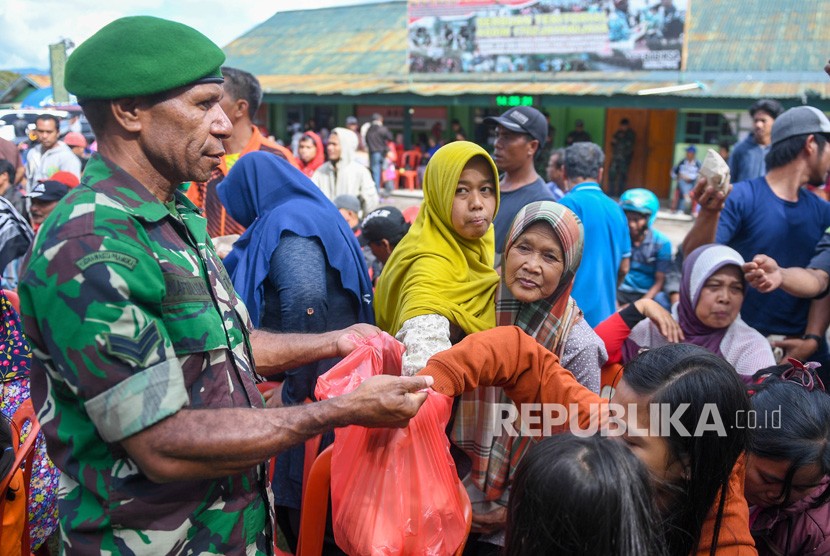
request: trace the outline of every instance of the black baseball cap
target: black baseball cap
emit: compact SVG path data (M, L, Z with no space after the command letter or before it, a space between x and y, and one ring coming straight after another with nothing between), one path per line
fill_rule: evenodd
M26 196L32 199L36 199L40 201L57 201L63 198L68 193L70 188L65 184L59 181L50 179L48 180L40 180L35 186Z
M540 147L546 143L547 139L548 124L545 117L541 112L534 108L529 106L519 106L510 109L498 117L489 117L485 118L484 122L494 125L499 125L513 132L530 134L530 136L539 141Z
M384 206L371 211L364 219L361 225L362 232L361 239L364 244L371 242L377 242L385 239L389 240L391 244L396 245L409 229L409 225L405 220L400 210L392 206Z

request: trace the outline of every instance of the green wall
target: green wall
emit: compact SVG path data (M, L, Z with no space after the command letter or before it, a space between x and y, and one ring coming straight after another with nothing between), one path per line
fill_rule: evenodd
M597 144L603 145L605 134L605 107L582 107L542 106L541 108L549 113L551 125L556 129L554 140L554 147L563 147L567 133L574 129L574 122L578 119L582 119L585 124L585 128ZM474 107L469 105L448 104L446 129L449 129L449 122L454 118L459 120L466 133L469 140L473 140L474 120ZM271 133L284 140L285 131L287 127L286 107L285 103L269 103L269 109L268 126ZM355 109L355 103L337 103L335 111L336 123L340 126L344 125L346 117L353 114Z
M448 112L447 116L446 129L450 130L450 122L454 119L458 119L466 134L467 140L472 140L472 134L474 126L473 117L473 113L470 106L459 106L448 106Z
M605 132L605 108L597 107L577 107L573 108L553 107L546 107L542 107L550 116L550 123L555 127L554 148L564 147L567 134L574 129L577 118L583 120L586 130L591 136L594 142L600 145L604 144Z

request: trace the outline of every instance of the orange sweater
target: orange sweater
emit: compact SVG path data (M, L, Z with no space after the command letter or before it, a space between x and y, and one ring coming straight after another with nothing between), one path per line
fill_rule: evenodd
M244 234L245 228L228 215L218 196L216 189L218 185L228 174L226 156L222 156L219 166L213 170L208 182L192 183L186 194L189 199L199 208L205 211L208 233L212 238L229 234ZM287 160L296 167L300 166L290 150L278 144L263 136L256 126L252 126L252 136L240 154L240 158L249 152L262 151L270 152Z
M453 397L481 386L500 386L517 405L525 403L539 403L578 404L579 423L584 429L590 421L591 411L608 403L596 394L579 384L570 372L560 365L558 358L517 327L504 326L470 335L454 347L432 357L420 374L433 376L435 380L433 388L439 392ZM749 556L757 554L749 529L748 507L743 494L745 471L744 462L742 457L736 464L732 474L721 526L717 551L718 556ZM714 527L716 503L702 529L700 545L697 556L709 555Z

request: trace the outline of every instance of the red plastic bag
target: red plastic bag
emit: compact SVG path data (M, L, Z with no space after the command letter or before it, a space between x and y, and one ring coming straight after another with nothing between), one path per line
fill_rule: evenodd
M449 443L444 431L450 415L452 399L430 390L427 400L407 427L402 429L371 429L355 426L336 429L332 458L331 486L334 536L337 545L349 555L419 555L440 556L454 554L465 538L466 523L457 473L449 451ZM376 374L400 374L403 345L386 333L368 340L318 380L315 393L318 399L326 399L351 392L365 379Z

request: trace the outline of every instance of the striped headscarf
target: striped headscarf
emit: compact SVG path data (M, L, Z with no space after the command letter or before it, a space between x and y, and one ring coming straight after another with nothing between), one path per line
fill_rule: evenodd
M509 229L505 246L501 279L496 296L497 323L501 326L517 325L549 350L561 357L570 330L583 316L570 294L575 274L581 261L584 238L583 226L577 216L565 206L551 201L541 201L528 204L518 212ZM451 440L473 460L470 479L473 485L484 493L487 500L497 500L503 496L517 466L530 444L530 437L510 437L503 429L495 430L501 414L500 405L512 403L501 388L483 387L462 395L456 410ZM505 283L504 269L514 243L529 227L538 222L548 223L561 245L564 258L564 268L558 284L550 296L532 303L518 302ZM518 430L518 422L512 425Z
M518 212L508 232L504 253L505 262L514 243L530 226L538 222L544 222L550 225L562 248L564 259L564 268L558 284L553 293L548 297L532 303L522 303L516 300L506 285L503 275L500 282L496 298L497 325L516 325L535 338L537 342L559 356L564 345L564 340L573 325L582 316L571 295L575 274L581 261L584 238L583 226L576 215L564 205L550 201L539 201L527 205Z

